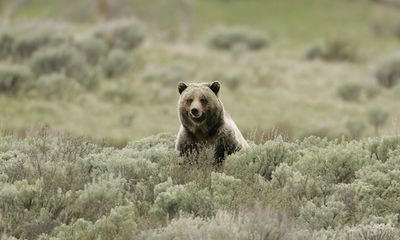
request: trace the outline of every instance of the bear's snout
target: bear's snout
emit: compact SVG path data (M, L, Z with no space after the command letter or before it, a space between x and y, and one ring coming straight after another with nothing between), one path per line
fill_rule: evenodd
M200 117L200 113L198 109L196 108L192 108L191 111L191 115L196 118L199 117Z

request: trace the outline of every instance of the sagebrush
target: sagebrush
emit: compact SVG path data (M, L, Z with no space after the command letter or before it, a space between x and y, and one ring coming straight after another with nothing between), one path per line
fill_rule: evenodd
M77 138L43 129L39 129L22 138L3 134L0 140L0 229L3 239L169 239L255 239L261 236L279 239L399 239L399 217L400 206L398 202L400 171L400 137L373 138L359 141L338 140L334 141L313 137L294 142L286 142L280 138L256 145L226 158L223 170L216 170L211 163L185 164L173 148L175 136L168 134L161 134L131 143L121 149L99 146L83 138Z

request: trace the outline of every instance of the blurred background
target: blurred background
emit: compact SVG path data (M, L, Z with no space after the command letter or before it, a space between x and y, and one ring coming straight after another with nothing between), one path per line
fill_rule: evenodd
M220 81L222 85L220 96L226 108L246 137L256 141L261 141L281 135L289 141L313 135L335 138L362 138L370 136L400 134L399 122L400 80L400 0L169 0L68 0L0 0L0 129L22 135L28 130L42 125L78 136L83 135L112 146L123 146L126 142L161 132L177 132L179 125L176 106L179 97L177 87L178 81L199 82Z

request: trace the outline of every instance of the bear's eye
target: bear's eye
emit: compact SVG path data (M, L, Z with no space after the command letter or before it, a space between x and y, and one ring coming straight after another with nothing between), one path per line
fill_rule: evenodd
M208 103L207 99L203 98L200 100L203 105L207 104Z
M189 98L191 99L188 99L186 100L187 104L191 104L193 100L194 99Z

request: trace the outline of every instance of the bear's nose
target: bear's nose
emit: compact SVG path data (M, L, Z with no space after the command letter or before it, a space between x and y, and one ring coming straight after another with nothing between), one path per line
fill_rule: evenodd
M192 108L191 111L192 115L197 116L198 116L199 112L198 109L194 108Z

